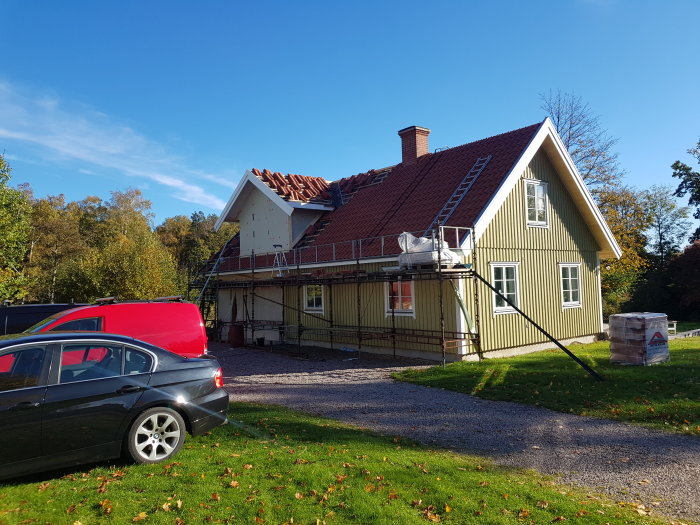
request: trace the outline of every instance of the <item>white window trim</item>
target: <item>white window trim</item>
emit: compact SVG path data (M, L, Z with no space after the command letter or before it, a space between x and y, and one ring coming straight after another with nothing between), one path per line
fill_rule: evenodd
M540 228L549 228L549 199L548 184L547 182L535 179L524 179L525 218L527 227ZM527 188L529 184L531 184L544 187L545 199L544 211L545 211L545 221L530 221L528 215Z
M495 267L515 267L515 285L516 283L515 292L515 303L519 309L521 304L520 299L520 289L519 268L520 262L502 262L499 261L495 262L490 262L490 284L495 287ZM504 307L497 306L496 302L497 296L495 292L492 292L493 313L497 315L516 313L518 312L512 307L508 305Z
M320 284L321 296L321 307L308 307L307 294L307 289L309 285L303 285L303 311L313 313L325 313L325 293L324 286Z
M560 294L562 309L582 308L582 297L581 274L581 263L569 262L561 262L558 264L559 270L559 274ZM578 271L578 289L579 301L577 302L570 301L568 303L564 301L564 297L563 276L562 271L564 267L576 267Z
M411 287L412 309L410 310L402 310L396 309L393 311L393 316L411 317L416 318L416 302L414 281L411 278L410 283ZM399 282L403 280L399 277L394 281L384 283L385 314L385 317L390 317L392 313L390 306L390 286L391 282Z

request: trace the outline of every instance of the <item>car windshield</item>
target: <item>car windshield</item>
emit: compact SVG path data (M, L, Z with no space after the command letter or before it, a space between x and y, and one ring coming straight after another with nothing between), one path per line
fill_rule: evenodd
M57 319L62 316L64 312L60 312L42 320L23 331L23 333L36 333L49 324L53 322Z

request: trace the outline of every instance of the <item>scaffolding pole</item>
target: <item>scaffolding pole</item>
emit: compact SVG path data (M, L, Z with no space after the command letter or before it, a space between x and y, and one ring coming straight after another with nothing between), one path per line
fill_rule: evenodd
M472 272L474 296L474 321L476 333L475 335L476 339L475 343L477 351L477 356L480 361L483 360L483 354L481 342L480 321L480 306L478 289L477 268L477 250L474 227L472 227L470 237L471 237L472 251Z
M356 302L357 324L357 341L358 347L357 354L358 360L359 358L362 347L361 326L361 303L360 280L359 276L360 274L360 266L359 257L357 258L356 285Z
M445 339L445 327L444 308L443 285L443 279L441 259L442 241L442 236L443 236L439 221L438 224L438 237L437 241L438 261L438 275L439 297L440 326L441 338L441 348L442 366L446 366ZM433 239L433 247L435 247L435 233L433 229L432 235Z
M251 278L252 282L251 293L251 320L252 318L251 327L251 340L252 344L256 344L255 335L255 270L255 262L256 264L255 254L254 250L251 250Z
M331 329L334 327L333 318L333 286L329 286L329 322L331 330L330 333L330 343L331 349L334 349L334 331Z

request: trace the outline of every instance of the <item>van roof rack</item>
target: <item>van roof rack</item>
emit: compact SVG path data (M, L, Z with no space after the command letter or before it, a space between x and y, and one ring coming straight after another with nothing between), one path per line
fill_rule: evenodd
M159 297L151 300L151 302L182 302L183 298L181 294L176 296L169 296Z
M112 304L117 302L117 298L115 297L107 297L103 298L99 298L95 300L95 304Z

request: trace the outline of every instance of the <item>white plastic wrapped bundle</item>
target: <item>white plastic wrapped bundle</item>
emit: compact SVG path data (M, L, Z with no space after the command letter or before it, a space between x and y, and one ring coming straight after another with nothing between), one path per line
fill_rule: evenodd
M398 241L403 253L399 255L398 262L401 267L410 267L419 265L434 264L440 259L442 264L450 267L461 262L460 255L450 250L448 245L445 241L439 242L439 240L423 237L416 237L410 233L405 232L398 236ZM439 258L437 249L439 244L442 247Z

